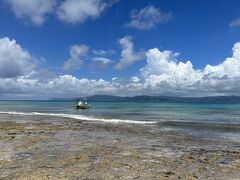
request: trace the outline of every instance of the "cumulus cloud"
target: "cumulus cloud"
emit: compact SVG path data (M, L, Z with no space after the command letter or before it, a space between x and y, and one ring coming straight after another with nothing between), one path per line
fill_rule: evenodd
M9 5L16 16L18 18L26 20L31 23L35 24L36 25L42 25L44 22L46 18L47 14L52 13L53 10L55 6L56 5L55 0L2 0L5 2Z
M187 96L221 95L239 95L240 86L239 88L238 83L240 79L240 43L236 43L233 48L233 56L228 58L222 63L214 66L210 65L206 65L205 69L194 69L192 63L189 61L183 62L176 60L178 54L174 53L171 51L161 51L156 48L152 49L147 52L147 65L140 70L141 73L145 80L144 84L145 88L148 88L160 94L167 94Z
M89 18L94 19L99 17L106 9L112 5L113 4L109 1L103 0L66 0L59 6L57 14L59 19L67 23L75 24L78 23L82 23L87 19Z
M73 24L82 23L88 19L94 19L98 18L110 7L118 0L0 0L7 4L15 14L17 18L25 20L25 22L34 24L35 25L42 25L46 20L47 16L51 14L55 14L58 19L66 23Z
M125 25L128 27L130 27L142 30L148 30L153 28L157 26L157 24L164 23L166 23L170 21L172 17L172 13L165 13L163 12L159 9L151 5L149 5L139 10L135 9L131 11L130 16L130 22Z
M141 80L136 76L134 76L130 78L130 82L137 83L139 83Z
M93 79L77 78L69 74L65 74L51 79L46 82L43 82L36 78L35 79L28 76L22 76L18 78L2 79L0 77L0 94L8 95L13 98L16 97L29 97L40 98L63 97L67 97L86 96L96 94L116 94L118 89L113 86L111 82L101 79L97 80Z
M232 28L239 27L240 25L240 17L239 17L235 19L231 22L230 21L229 27Z
M133 64L137 61L142 59L143 57L143 53L141 52L135 52L134 49L134 44L133 44L131 36L126 36L118 41L122 49L120 61L116 64L115 68L118 69L123 69Z
M48 88L49 86L52 90L56 89L60 90L56 93L61 94L66 94L66 90L65 90L61 87L67 87L67 90L69 94L76 95L91 95L96 93L96 91L100 94L104 93L108 93L110 94L114 93L115 89L112 87L111 83L102 79L96 80L94 79L90 80L85 78L79 79L71 75L65 75L61 76L57 77L59 78L54 79L48 83Z
M150 49L147 53L147 65L143 68L141 70L142 75L146 78L148 79L149 78L154 80L152 82L150 79L149 83L156 85L157 83L164 82L168 81L168 83L174 86L177 86L181 84L185 86L185 85L190 84L194 81L199 79L198 72L193 69L193 64L189 61L185 62L187 63L181 62L176 62L179 61L175 58L178 56L178 53L174 53L171 51L161 51L156 48L152 49Z
M19 44L17 44L15 40L10 40L10 39L6 37L0 39L0 78L8 78L20 76L28 73L31 72L34 66L33 63L33 59L34 59L27 50L23 49Z
M232 48L233 54L233 56L232 57L228 57L224 62L220 64L215 66L207 65L204 69L204 75L208 75L211 78L233 78L240 77L240 43L235 43L234 47Z
M89 49L89 47L85 45L73 45L72 47L71 45L70 52L70 57L64 64L63 68L65 71L74 70L80 69L83 63L83 59L82 59L87 53Z
M185 62L187 63L182 62L178 62L177 58L178 54L179 53L174 53L171 51L160 51L159 49L155 48L154 49L150 49L147 53L147 57L146 62L147 60L147 65L143 68L140 71L145 80L145 86L153 90L158 90L158 93L163 93L164 90L172 91L173 90L182 89L183 92L193 85L198 81L201 80L201 74L199 70L194 70L193 67L192 63L189 61ZM183 93L180 90L179 93Z
M207 65L202 69L197 69L192 65L191 61L183 61L179 60L179 54L169 50L162 51L156 48L148 50L146 54L146 64L139 70L139 74L129 78L113 77L112 80L96 79L89 79L78 77L68 74L64 74L58 75L46 70L28 69L31 65L31 56L29 52L25 50L13 40L3 37L0 41L0 91L1 97L16 98L39 98L66 97L87 96L97 94L102 94L126 96L145 95L185 96L201 96L224 95L240 95L240 88L239 84L240 78L240 42L236 43L232 49L233 53L231 57L226 58L223 62L217 65ZM84 46L72 46L70 53L71 57L69 62L82 61L81 57L88 51L88 47Z

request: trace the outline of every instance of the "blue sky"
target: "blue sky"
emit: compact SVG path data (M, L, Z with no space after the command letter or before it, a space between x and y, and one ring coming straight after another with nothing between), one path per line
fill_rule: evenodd
M9 40L3 42L2 48L6 47L5 43L9 43L15 40L15 44L20 46L24 52L31 54L29 60L34 67L29 72L17 73L7 77L2 75L3 82L28 77L28 81L38 80L28 75L44 71L52 77L45 81L48 85L53 78L57 81L60 76L68 75L81 81L82 78L98 80L102 79L111 85L111 88L105 91L95 91L89 94L80 92L77 89L71 93L62 91L59 96L66 94L70 96L98 94L119 94L122 88L127 89L124 95L146 94L163 95L175 95L184 96L189 93L190 86L192 96L211 95L237 95L236 87L232 87L232 79L237 80L240 70L235 63L236 74L228 74L229 67L219 67L228 58L233 56L232 48L236 45L240 37L240 15L239 10L240 2L236 0L229 1L225 0L184 0L180 1L174 0L149 1L143 0L120 0L116 1L96 0L85 1L81 0L34 0L30 3L26 0L0 0L0 39L5 37ZM187 79L188 84L182 84L173 74L182 70L178 62L186 63L187 61L191 62L194 71L195 81ZM160 63L162 55L158 53L165 55L164 49L172 52L164 59L170 64L175 63L168 73L164 72L170 67L165 67L156 62L145 61L151 56L149 50L156 48ZM223 82L216 82L217 86L213 88L211 82L202 82L206 77L210 77L209 72L205 69L207 64L211 65L211 75L215 73L214 80L225 77L231 78L224 81L230 81L231 87L224 90L219 88ZM3 96L24 98L31 94L29 98L38 97L21 87L17 92L5 87L1 91ZM7 67L3 62L11 64L19 69L18 56L12 57L6 62L0 54L0 68ZM138 78L138 86L135 90L129 82L132 77ZM118 78L120 88L116 88L112 78ZM207 83L212 90L208 93L203 90ZM41 90L41 97L53 95L46 94ZM144 74L142 69L148 69L148 75ZM41 88L47 85L41 82ZM150 79L158 75L158 79ZM238 63L238 57L233 58ZM176 57L173 53L180 53ZM200 82L204 84L196 86ZM166 89L172 88L172 92ZM175 65L180 68L174 69ZM71 49L74 55L71 56ZM131 90L127 90L128 85ZM202 74L198 75L199 70ZM92 87L97 89L100 87Z

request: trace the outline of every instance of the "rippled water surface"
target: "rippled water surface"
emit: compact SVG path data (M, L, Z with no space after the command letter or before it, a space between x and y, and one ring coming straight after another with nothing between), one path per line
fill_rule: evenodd
M240 141L240 104L227 104L181 103L161 103L139 102L91 102L92 108L85 110L78 110L74 108L74 101L0 101L0 116L11 114L17 116L39 116L60 117L76 119L81 119L91 121L122 123L130 123L149 124L147 123L155 124L158 129L173 130L185 133L188 133L195 136L207 138L224 138L235 141Z

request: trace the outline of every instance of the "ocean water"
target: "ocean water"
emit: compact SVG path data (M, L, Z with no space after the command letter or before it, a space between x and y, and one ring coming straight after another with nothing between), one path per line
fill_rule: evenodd
M195 103L167 103L145 102L91 102L92 108L85 110L78 110L74 108L75 103L72 101L0 101L0 118L5 115L11 115L24 117L28 116L42 117L40 116L61 117L73 119L79 119L87 121L95 121L100 123L104 122L113 123L121 123L144 124L144 125L153 124L156 129L167 131L177 131L181 133L187 133L190 135L202 138L220 138L232 141L240 142L240 104L217 104Z

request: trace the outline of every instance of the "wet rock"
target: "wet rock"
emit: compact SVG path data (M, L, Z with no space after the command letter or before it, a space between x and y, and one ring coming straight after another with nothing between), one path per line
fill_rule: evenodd
M32 153L26 152L22 152L24 153L20 153L16 154L15 158L13 159L19 160L23 160L32 159Z
M194 178L197 179L198 179L198 176L197 175L193 175Z
M219 163L224 165L229 163L228 162L225 158L224 160L220 161Z
M168 177L176 174L175 173L175 172L170 171L167 171L163 172L164 177Z
M189 156L189 157L187 158L191 160L195 158L193 156Z
M151 134L145 132L147 127L134 127L139 129L138 131L129 129L123 125L120 127L113 125L105 124L82 123L81 129L74 127L69 119L64 127L60 127L45 123L21 125L20 130L13 130L17 125L5 128L0 132L2 137L0 143L0 160L0 175L0 179L21 179L22 176L26 179L44 179L44 177L51 179L83 179L84 177L90 179L181 179L202 179L223 177L223 179L230 179L227 177L239 177L240 157L239 148L235 148L238 144L233 148L232 144L226 144L222 144L222 149L209 147L205 147L201 141L200 143L194 139L185 142L184 140L178 141L175 140L176 136L166 136L166 134ZM61 131L67 131L71 133L62 136L53 136ZM16 139L11 141L8 139L16 135L8 135L8 132L17 132ZM106 133L105 126L111 127L112 132ZM150 147L158 150L150 151ZM206 141L206 146L211 142ZM228 165L220 165L226 163L227 161ZM202 163L197 163L199 159ZM166 155L171 151L170 155ZM6 143L10 144L7 147Z
M16 135L18 133L16 132L8 132L8 135Z

